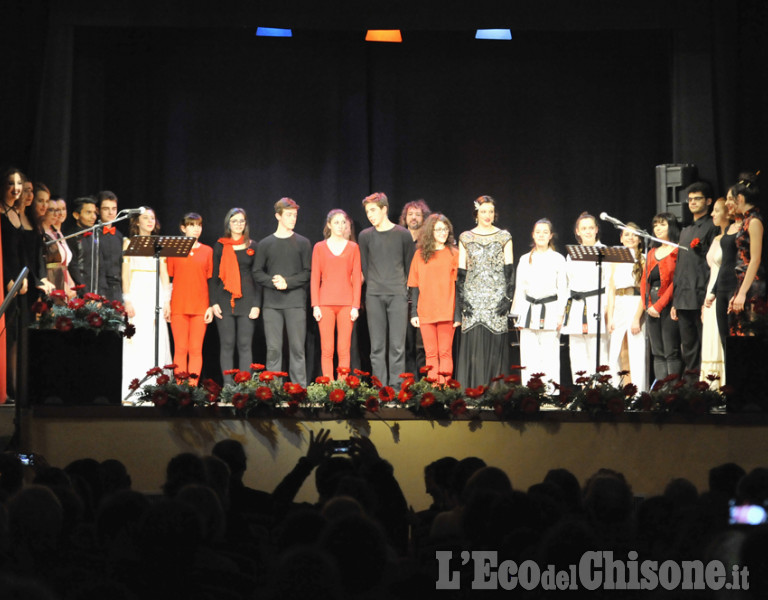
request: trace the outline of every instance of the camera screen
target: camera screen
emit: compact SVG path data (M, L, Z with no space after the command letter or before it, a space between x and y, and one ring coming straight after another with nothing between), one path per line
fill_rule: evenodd
M333 453L342 454L349 453L351 449L350 440L342 440L340 441L334 441L333 446Z

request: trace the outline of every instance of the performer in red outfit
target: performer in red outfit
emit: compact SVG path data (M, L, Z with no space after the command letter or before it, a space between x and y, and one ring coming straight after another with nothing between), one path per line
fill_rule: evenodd
M423 227L418 247L411 263L408 280L411 296L411 324L421 330L424 346L427 366L432 367L430 375L442 383L453 374L452 346L455 328L461 325L460 319L454 318L455 302L455 285L458 269L458 251L455 247L452 224L444 214L434 213L428 217Z
M213 252L212 248L197 241L202 231L202 217L196 213L187 213L180 223L181 232L188 237L193 237L196 241L188 256L183 258L172 257L167 260L168 274L173 280L171 299L171 326L174 342L174 362L177 366L176 373L186 372L197 377L201 375L203 356L203 342L207 325L213 320L213 310L209 305L208 280L212 277L213 267Z
M316 244L313 249L311 273L311 303L313 307L313 316L318 322L321 341L321 368L324 376L333 378L334 331L338 329L338 368L350 368L350 348L353 323L358 318L360 305L362 278L359 247L355 242L348 240L345 234L348 220L347 214L342 209L333 209L328 214L324 232L326 240Z
M677 243L679 236L679 229L675 216L670 213L660 213L653 218L653 233L656 238L674 243L671 245L655 242L656 247L652 248L648 254L641 284L641 296L644 302L638 307L637 322L644 309L648 316L647 327L654 364L654 374L657 381L671 374L680 374L683 366L680 351L680 336L677 322L671 319L671 302L673 295L673 281L678 253Z

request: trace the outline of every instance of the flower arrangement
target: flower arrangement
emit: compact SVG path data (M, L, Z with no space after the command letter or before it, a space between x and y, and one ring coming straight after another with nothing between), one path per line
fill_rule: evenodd
M519 414L532 414L538 412L542 405L555 405L555 402L549 394L546 385L543 380L544 373L533 373L525 386L522 382L520 374L493 377L488 387L480 397L480 406L492 409L499 418L506 419ZM512 366L512 371L520 371L524 367L518 366ZM469 387L465 392L469 395L476 393Z
M142 387L142 383L138 378L132 379L129 389L134 392L135 400L137 404L151 403L160 408L169 409L184 409L196 406L208 406L215 405L218 394L217 385L212 381L206 381L202 387L197 385L197 375L184 372L174 373L178 365L170 364L163 367L154 367L147 371L144 381L154 379L153 383L146 384Z
M577 410L586 411L593 414L603 412L613 414L621 414L630 408L631 400L637 393L638 389L634 384L629 383L618 387L611 383L612 376L606 372L611 369L606 365L600 365L596 374L587 377L585 371L578 371L575 383L579 387L575 390L571 390L557 386L561 394L561 403L569 410ZM619 376L627 375L628 371L620 371Z
M400 374L403 381L400 391L385 385L370 373L359 370L340 369L337 381L321 375L305 389L301 385L285 380L289 373L268 371L264 365L253 363L250 371L230 370L224 373L233 376L233 381L222 388L210 379L197 386L197 376L173 372L177 365L151 368L144 379L155 378L153 383L144 385L136 378L131 385L139 404L148 403L168 409L182 409L192 406L216 406L220 403L231 404L239 417L293 415L300 409L311 411L323 410L342 418L363 418L369 413L376 415L382 407L407 409L416 415L434 419L456 418L465 415L477 417L482 410L492 411L503 420L537 413L545 405L573 411L585 411L592 415L637 412L702 414L725 406L727 388L712 389L711 385L718 377L710 376L708 381L689 381L676 375L658 381L650 392L638 393L637 387L631 383L615 386L606 366L601 366L596 374L589 376L584 372L577 373L576 390L568 389L553 382L554 388L561 392L558 400L551 395L541 373L533 373L524 385L519 374L494 377L487 386L465 388L448 374L441 374L443 383L430 376L430 367L422 367L418 381L413 373ZM513 365L512 370L521 371L523 367ZM629 372L619 372L621 378Z
M425 366L420 369L421 378L417 381L413 373L403 373L398 376L404 380L400 390L396 397L396 405L406 408L415 414L435 418L447 418L451 416L455 417L467 413L469 407L465 398L466 392L458 381L452 378L451 373L437 373L445 380L439 383L437 378L429 376L431 366Z
M383 404L391 403L394 399L395 395L394 389L389 386L384 386L379 379L368 372L357 369L351 371L347 368L341 366L338 370L339 379L333 380L326 376L317 377L314 383L310 384L306 391L308 405L312 408L318 409L352 418L363 417L366 411L377 413Z
M705 414L715 409L724 408L726 404L726 396L729 390L726 385L717 390L712 389L712 383L720 378L716 375L707 375L707 381L692 381L676 374L672 374L655 382L650 392L644 392L632 403L631 408L637 410L651 411L658 413L681 413L697 415ZM686 375L698 375L698 372L692 373L686 371Z
M284 378L288 378L288 373L268 371L264 365L255 363L251 365L250 372L237 369L226 370L224 374L233 376L233 383L228 383L223 387L219 399L224 403L231 403L238 415L245 417L270 415L277 408L282 408L286 414L294 414L306 397L306 391L301 385L290 382L283 383Z
M118 300L111 301L97 294L87 292L82 298L78 297L68 301L64 290L55 290L43 299L35 302L31 308L36 320L29 327L44 330L57 330L63 332L79 329L93 331L98 334L104 331L113 331L129 338L135 333L135 328L128 320L124 307Z

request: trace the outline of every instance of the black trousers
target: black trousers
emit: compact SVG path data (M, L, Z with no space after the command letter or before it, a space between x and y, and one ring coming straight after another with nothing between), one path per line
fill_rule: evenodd
M249 371L252 360L252 341L254 330L254 322L247 315L235 316L223 309L223 319L215 318L220 342L220 367L222 372L236 367L243 371ZM224 375L224 383L233 383L233 375ZM235 347L237 347L238 355L238 362L235 366L234 353Z
M678 324L680 339L682 360L686 371L700 371L701 359L702 332L701 309L697 310L677 310ZM694 378L698 380L698 373Z
M677 322L671 319L671 307L667 306L660 314L659 318L649 317L646 322L646 328L651 346L651 352L653 356L654 374L656 380L660 380L673 373L681 374L682 362L680 355L680 336Z

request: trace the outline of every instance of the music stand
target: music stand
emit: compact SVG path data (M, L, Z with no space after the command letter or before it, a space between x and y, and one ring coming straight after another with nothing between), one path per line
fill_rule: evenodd
M600 292L602 285L602 266L603 262L615 263L634 263L635 261L629 248L622 246L598 246L566 245L567 251L572 260L594 262L598 264L597 300L598 304L595 316L597 323L596 356L596 362L595 373L599 373L600 361L600 343L602 319L601 317L602 307L602 292ZM586 303L586 297L583 301Z
M154 357L154 366L159 366L159 326L161 313L160 298L160 257L178 257L182 258L188 256L196 240L192 237L178 236L132 236L129 245L123 252L123 256L154 256L156 268L155 295L155 334Z

